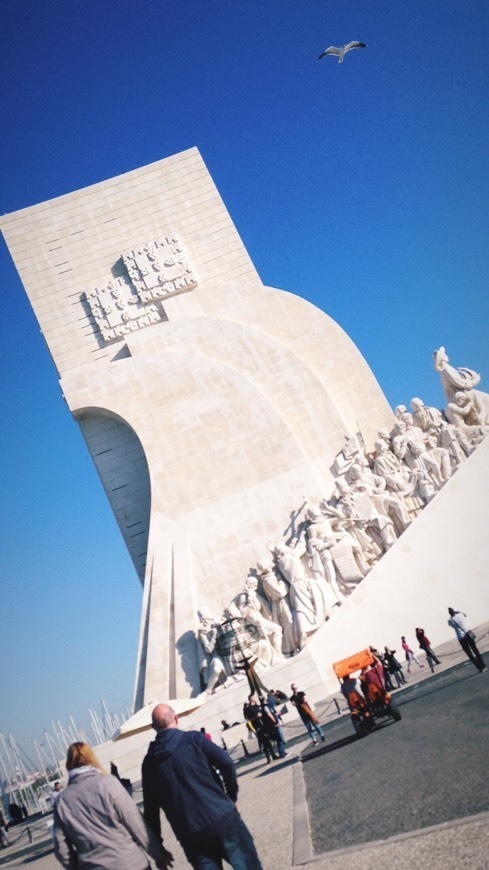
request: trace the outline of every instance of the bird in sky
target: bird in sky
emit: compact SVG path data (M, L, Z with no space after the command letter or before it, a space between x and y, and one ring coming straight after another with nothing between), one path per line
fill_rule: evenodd
M333 55L338 57L338 63L342 63L346 53L353 49L363 48L367 47L365 43L357 41L352 41L347 44L339 47L331 46L324 50L317 59L321 59L328 55Z

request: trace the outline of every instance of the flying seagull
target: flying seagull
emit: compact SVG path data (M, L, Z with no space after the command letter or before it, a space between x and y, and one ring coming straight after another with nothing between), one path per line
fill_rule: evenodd
M333 55L338 57L338 63L342 63L345 55L347 52L353 49L363 48L367 47L365 43L357 41L352 41L347 44L340 47L331 46L324 50L318 58L318 60L328 55Z

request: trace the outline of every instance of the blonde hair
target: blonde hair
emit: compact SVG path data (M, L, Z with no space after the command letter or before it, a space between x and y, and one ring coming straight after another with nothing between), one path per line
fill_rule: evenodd
M103 770L91 747L87 744L83 742L75 742L70 745L67 751L66 766L67 772L86 765L91 765L103 773Z

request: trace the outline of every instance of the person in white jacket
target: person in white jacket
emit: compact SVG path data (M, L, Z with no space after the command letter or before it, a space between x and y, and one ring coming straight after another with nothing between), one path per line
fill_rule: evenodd
M59 794L54 807L54 827L55 857L66 869L77 868L113 870L146 870L150 867L147 854L155 861L157 867L165 870L173 866L173 857L163 846L146 824L139 810L120 782L114 777L104 773L91 747L82 742L75 742L68 747L66 766L68 773L68 786Z
M460 611L456 611L449 606L448 610L450 617L448 621L448 625L454 628L459 642L467 656L481 673L488 671L483 658L475 643L475 633L469 629L466 620L466 614Z

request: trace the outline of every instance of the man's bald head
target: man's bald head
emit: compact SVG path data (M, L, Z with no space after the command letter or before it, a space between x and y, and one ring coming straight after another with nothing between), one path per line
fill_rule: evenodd
M165 730L169 728L178 728L178 719L173 708L166 704L160 703L155 706L152 713L152 723L153 727L156 731Z

